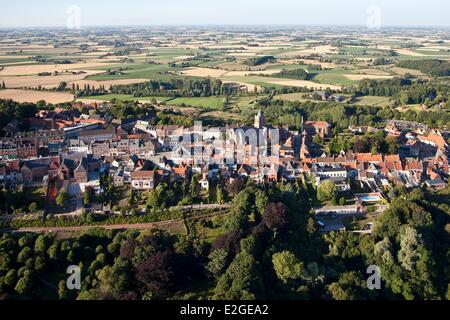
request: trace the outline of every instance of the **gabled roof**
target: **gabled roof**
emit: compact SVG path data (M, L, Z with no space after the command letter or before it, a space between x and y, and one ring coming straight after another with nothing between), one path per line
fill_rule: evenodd
M328 122L322 121L306 121L303 126L310 127L326 128L330 127L330 124Z
M155 175L155 173L152 169L150 172L150 170L148 171L135 171L131 173L131 178L134 179L154 179Z
M86 172L88 171L87 166L87 162L86 158L83 158L80 162L76 169L73 171L78 173L82 172Z
M63 160L61 166L66 166L69 170L73 170L75 169L77 165L75 161L70 159L67 159L67 158Z
M400 161L400 158L398 154L396 155L386 155L384 158L384 160L388 162L389 161L393 162L398 161Z

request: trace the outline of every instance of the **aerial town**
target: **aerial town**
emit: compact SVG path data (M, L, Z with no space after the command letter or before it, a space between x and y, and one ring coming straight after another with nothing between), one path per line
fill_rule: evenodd
M114 187L124 187L135 192L155 189L160 183L172 181L190 181L194 175L199 175L198 186L205 191L219 183L232 184L235 179L247 178L259 184L306 179L318 187L326 181L332 181L341 193L365 191L366 195L359 195L353 205L317 209L319 213L354 214L365 214L363 202L384 203L389 200L386 195L393 186L426 187L439 190L445 188L449 170L449 147L442 132L417 123L404 121L390 121L384 129L387 134L401 141L399 154L347 153L343 151L338 155L317 152L317 147L313 142L313 137L328 138L331 134L332 125L324 121L304 121L299 132L285 127L277 128L280 138L277 144L270 146L273 155L262 155L257 147L245 141L246 131L253 129L274 129L265 119L261 111L255 116L254 127L240 127L234 124L224 128L201 128L199 133L195 127L188 128L176 125L153 125L151 119L137 119L125 122L106 116L84 114L79 111L56 108L54 111L42 112L29 119L31 132L19 132L14 121L7 125L8 135L0 140L0 183L7 188L44 188L47 210L56 204L57 195L67 192L68 198L67 206L76 214L95 209L110 214L120 214L119 210L115 211L83 202L86 192L101 196L105 191L99 179L103 175L110 177ZM351 133L358 134L375 129L368 127L349 127ZM228 136L225 150L218 147L216 140ZM199 142L185 143L186 137L191 141L193 136L200 136ZM237 146L241 146L242 156L238 159ZM232 161L226 158L231 154Z
M124 3L77 0L72 2L41 0L37 5L18 0L2 4L0 19L0 309L6 301L53 301L64 309L79 300L138 301L151 312L161 307L167 319L214 318L229 312L242 317L265 314L276 320L279 311L303 311L306 306L298 301L367 300L440 300L450 300L450 32L445 1L429 0L415 16L420 0L404 6L404 18L397 2L378 0L382 4L368 7L357 0L350 6L338 1L319 0L312 2L286 0L249 7L253 0L222 3L199 1L158 2L130 0ZM336 303L329 308L313 305L315 314L344 308L349 313L348 305ZM152 23L163 18L163 25L138 24L136 9ZM126 313L132 308L113 304L101 309ZM287 8L279 20L270 20L280 7ZM421 22L428 19L435 24L441 16L443 25L429 26ZM373 311L351 312L361 318ZM288 300L279 310L273 302ZM230 20L231 25L220 25L221 18ZM256 16L261 22L249 24ZM230 311L227 301L234 301Z

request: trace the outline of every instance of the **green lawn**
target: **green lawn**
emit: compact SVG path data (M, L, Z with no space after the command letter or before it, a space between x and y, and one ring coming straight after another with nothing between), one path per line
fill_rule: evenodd
M362 97L356 98L356 100L353 104L357 105L368 106L381 106L381 107L389 105L389 101L390 99L389 97L369 96L366 96Z
M217 216L213 218L205 219L203 222L199 220L194 222L192 220L189 225L190 225L191 233L194 233L208 243L212 243L218 236L226 233L225 223L227 218L227 214L223 216Z
M90 96L84 97L80 97L80 99L89 99L103 101L110 101L114 99L121 101L141 101L150 102L154 99L155 99L160 102L162 102L172 99L169 97L135 97L131 95L121 94L106 94L108 95Z
M8 63L12 63L29 62L33 62L33 60L26 58L16 57L6 58L0 57L0 65L3 64Z
M182 69L178 68L174 68L167 65L136 64L120 64L122 65L107 66L98 68L92 68L95 70L103 70L105 71L109 69L113 70L120 67L124 68L128 68L130 70L124 70L122 74L120 75L101 74L89 76L87 79L89 80L104 81L108 80L129 79L143 79L154 80L169 81L170 79L181 78L183 76L172 74Z
M306 98L306 99L302 97L304 95L308 93L292 93L290 94L284 94L276 95L274 98L274 100L280 99L281 100L292 101L290 102L298 101L302 102L310 100L313 100L310 98Z
M272 65L267 68L269 70L274 70L281 69L287 70L308 69L308 65L294 64L286 64L282 65Z
M328 70L312 70L308 71L312 74L316 74L313 79L314 80L319 83L335 85L349 85L356 84L358 81L351 80L343 74L348 74L353 72L351 70L347 70L340 68L336 69ZM284 65L280 66L273 66L268 69L280 69L293 70L302 69L307 70L309 66L305 65ZM288 79L287 77L283 79ZM294 80L296 78L291 78ZM276 75L273 76L276 77Z
M434 56L450 57L450 52L448 51L440 51L424 50L418 49L414 51L419 53L427 55Z
M215 97L185 97L177 98L167 101L167 104L179 106L183 104L187 106L190 106L204 108L221 109L224 105L225 100L224 97L217 97L213 96Z
M331 72L325 71L321 72L319 72L314 78L317 82L325 84L338 85L352 85L357 83L357 81L351 80L344 75L339 73L330 71ZM347 73L349 73L348 70Z
M79 98L82 99L90 99L102 101L110 101L116 99L122 101L138 101L151 102L154 98L159 102L164 102L168 105L180 106L183 105L201 108L221 109L225 103L224 97L218 97L214 96L210 97L182 97L178 98L162 97L155 96L151 97L135 97L131 95L121 94L109 94L107 95L92 96L84 97Z

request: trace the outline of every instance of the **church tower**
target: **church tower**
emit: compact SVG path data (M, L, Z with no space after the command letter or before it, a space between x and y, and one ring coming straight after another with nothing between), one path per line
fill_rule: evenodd
M255 120L254 127L258 129L262 129L266 124L266 120L260 109L257 116L255 116Z

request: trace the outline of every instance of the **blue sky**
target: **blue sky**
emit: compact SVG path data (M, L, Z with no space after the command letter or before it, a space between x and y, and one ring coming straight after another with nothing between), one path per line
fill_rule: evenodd
M450 26L450 20L448 16L450 9L450 1L446 0L265 0L129 0L122 1L108 0L23 0L7 1L3 0L1 5L0 16L0 27L45 27L66 26L68 17L66 11L69 6L76 5L81 8L81 26L143 25L196 25L249 24L340 25L365 25L367 20L367 8L374 5L380 6L381 22L383 26Z

